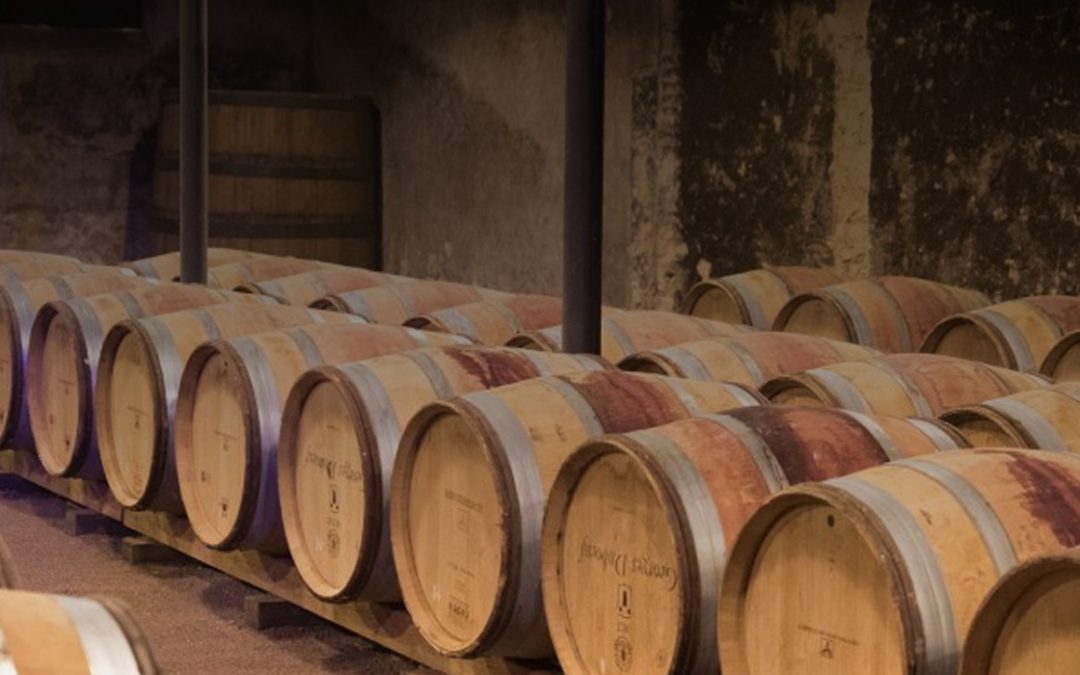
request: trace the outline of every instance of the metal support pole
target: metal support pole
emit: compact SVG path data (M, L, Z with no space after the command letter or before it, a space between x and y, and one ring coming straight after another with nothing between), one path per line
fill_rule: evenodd
M207 209L208 175L207 122L207 0L179 0L180 37L179 104L180 122L179 185L180 189L179 228L181 264L181 281L188 283L207 283L208 214Z
M605 0L567 0L566 141L564 200L564 268L563 347L566 352L600 352L603 228L603 160L605 60Z

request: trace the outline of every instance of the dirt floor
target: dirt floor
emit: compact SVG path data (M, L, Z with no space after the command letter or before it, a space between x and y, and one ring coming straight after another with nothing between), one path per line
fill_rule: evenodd
M243 623L244 597L256 591L241 582L194 562L168 565L131 565L119 556L119 536L101 535L70 536L63 529L67 502L14 476L0 475L0 535L11 548L24 590L76 595L108 595L126 602L145 631L161 667L170 675L360 673L373 675L420 674L431 672L327 623L301 628L279 628L257 632Z

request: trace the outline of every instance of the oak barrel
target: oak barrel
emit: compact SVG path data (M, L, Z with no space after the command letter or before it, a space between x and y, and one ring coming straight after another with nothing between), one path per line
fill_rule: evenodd
M931 354L892 354L862 361L830 365L772 379L762 386L761 390L773 403L835 407L868 413L910 417L936 417L950 409L973 404L1019 392L1049 386L1049 382L1040 376L987 365L979 362Z
M562 320L562 299L557 297L534 295L510 295L505 297L442 309L409 319L405 324L415 328L452 333L468 337L477 343L494 346L502 345L520 333L542 329L559 324Z
M293 255L367 267L379 266L381 233L378 200L379 148L378 113L369 98L282 92L213 90L209 93L207 116L209 177L207 191L210 244L280 255ZM159 125L152 205L152 225L157 231L161 251L178 247L179 163L179 101L175 91L166 93Z
M123 275L136 276L132 270L125 268L84 263L75 259L57 256L51 258L20 260L0 264L0 285L39 278L89 272L103 272Z
M277 454L283 404L293 383L308 369L321 365L343 363L421 347L466 343L465 338L401 327L339 324L300 327L202 343L188 360L181 377L175 421L175 458L181 498L194 533L210 547L227 550L241 547L278 555L286 551L278 494Z
M144 258L125 262L120 265L131 269L141 276L158 279L164 281L178 281L181 271L181 263L179 250ZM262 255L251 251L214 247L207 249L207 266L211 268L260 256Z
M1045 295L1018 299L955 315L945 319L935 327L923 344L922 351L961 357L1028 372L1037 372L1051 349L1066 333L1080 329L1080 297Z
M55 260L78 261L77 258L65 255L32 251L13 249L0 249L0 265L22 262L43 261Z
M718 627L721 661L726 675L787 675L956 673L965 636L978 606L996 580L1022 560L1080 545L1080 457L1073 454L1004 449L957 451L901 461L821 483L795 486L774 497L747 522L730 554L721 589Z
M631 371L646 372L706 381L727 381L759 386L768 380L783 375L836 363L861 360L881 355L878 351L870 348L820 337L789 333L765 331L746 335L707 338L642 352L628 356L619 363L620 368Z
M106 479L115 498L125 508L159 510L182 513L176 474L173 424L181 375L184 365L200 344L207 340L233 337L311 324L361 322L357 317L294 306L254 304L231 304L210 306L144 318L121 321L108 332L102 346L94 395L94 416L97 423L97 441Z
M494 655L517 657L546 657L552 653L541 602L539 540L544 501L560 464L580 443L607 433L637 430L699 414L759 403L761 398L742 385L703 382L616 371L539 378L428 404L414 416L402 435L391 483L391 535L393 555L405 604L423 637L440 652L457 656Z
M63 300L114 291L146 288L157 284L157 280L116 273L111 270L17 281L12 280L0 286L0 447L31 448L32 441L24 388L24 378L31 328L36 314L45 303L56 300Z
M1062 337L1051 349L1042 364L1040 372L1056 381L1080 381L1080 329L1069 333Z
M342 365L316 368L305 373L291 389L284 408L278 459L281 510L288 546L299 573L312 592L323 599L338 602L358 597L378 601L400 601L400 592L390 553L388 513L391 472L402 429L422 406L441 398L492 388L536 377L602 369L607 365L595 356L553 354L502 347L432 347Z
M953 409L940 416L943 420L955 426L975 446L1015 447L1080 453L1080 383L1065 382L1045 388L1026 391L968 406Z
M39 311L32 326L27 359L26 395L31 427L39 460L50 474L68 477L78 475L89 478L104 478L97 447L92 402L101 347L108 330L121 320L163 314L206 305L240 302L247 303L274 303L270 298L215 290L199 286L176 284L162 284L152 288L116 292L47 303Z
M288 257L262 256L216 266L209 269L207 282L211 286L227 290L245 290L245 285L257 282L284 277L320 269L335 269L339 266L315 260Z
M948 316L990 305L989 299L982 293L913 277L886 276L874 279L849 282L793 297L781 310L775 323L774 330L816 335L873 347L882 351L897 353L914 351L922 344L935 325Z
M745 521L774 493L792 484L824 480L899 459L967 446L958 433L935 421L870 416L839 410L762 406L684 420L647 430L609 436L583 444L564 464L552 487L545 516L542 539L544 605L560 664L567 675L601 675L610 671L635 675L714 675L719 671L716 640L717 588L727 552Z
M340 267L326 267L310 271L281 277L249 282L238 286L236 290L268 295L285 304L307 306L329 294L337 293L407 281L405 278L358 268Z
M793 296L818 290L824 287L842 283L845 279L828 269L794 266L768 267L722 277L702 280L690 288L683 304L682 312L704 318L729 323L750 325L760 330L767 330L771 328L781 308Z
M411 318L437 310L486 300L506 297L507 293L459 283L430 280L414 280L407 282L328 295L312 304L316 308L345 312L364 317L374 323L401 325Z
M0 663L5 673L37 675L155 675L159 670L145 635L126 606L115 600L100 598L83 598L0 589L0 634L3 638L3 652L0 656Z

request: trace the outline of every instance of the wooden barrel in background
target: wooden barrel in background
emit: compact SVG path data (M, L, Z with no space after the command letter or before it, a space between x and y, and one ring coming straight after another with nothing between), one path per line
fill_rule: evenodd
M922 344L933 327L948 316L990 305L989 299L982 293L913 277L886 276L874 279L849 282L793 297L780 311L773 329L821 336L868 346L887 352L898 353L914 351Z
M1019 450L985 449L956 451L900 461L822 483L796 486L774 497L748 521L731 552L720 593L719 630L720 655L725 675L819 675L825 661L829 672L904 675L915 673L957 673L965 637L980 603L997 580L1021 561L1080 545L1080 457L1074 454Z
M955 426L975 447L986 446L1013 447L1070 452L1080 452L1080 383L1058 383L1047 388L1021 392L1000 398L992 399L976 405L955 408L942 415L941 419Z
M540 376L604 369L606 365L598 356L569 355L503 348L470 346L431 348L378 357L344 365L318 368L306 372L291 389L284 409L278 458L281 510L288 546L300 575L314 594L335 603L358 597L375 601L399 601L400 591L391 558L388 521L391 472L403 428L421 407L441 398L497 387Z
M843 282L843 278L831 270L811 267L788 266L784 267L769 267L698 282L689 291L683 305L684 313L722 322L750 325L760 330L769 330L773 325L779 311L791 297Z
M277 453L284 402L292 385L306 370L321 365L333 365L426 346L462 344L468 341L461 337L395 326L339 325L306 326L202 343L188 360L181 378L175 421L176 467L182 502L194 532L206 545L220 549L247 548L277 555L286 551L278 494Z
M0 249L0 265L12 263L24 262L58 260L74 261L79 262L76 258L65 255L15 249Z
M44 304L56 300L64 300L114 291L146 288L157 284L157 280L117 273L112 270L17 281L12 280L0 286L0 447L31 448L32 441L24 388L24 379L31 328L37 313Z
M1042 374L1056 381L1080 381L1080 329L1069 333L1062 337L1051 349L1047 355L1040 369Z
M208 111L209 173L208 198L210 245L316 259L376 269L380 266L379 155L378 114L370 99L298 93L242 91L210 91ZM157 230L160 250L177 249L179 190L178 170L179 114L176 92L166 94L159 126L153 197L153 227Z
M1074 675L1080 662L1080 549L1075 548L1062 554L1037 557L1015 568L998 581L984 601L973 621L964 646L960 675Z
M0 284L5 284L17 281L24 281L39 278L89 272L109 272L117 274L135 276L134 272L128 268L97 265L84 263L73 258L56 256L41 259L19 260L7 263L0 264Z
M639 675L714 675L718 673L716 623L718 584L728 550L745 522L772 494L791 484L826 480L891 461L967 446L956 431L934 421L869 416L838 410L761 406L680 421L643 431L612 435L586 443L565 462L553 485L544 521L542 548L544 606L561 666L566 675L596 675L605 671Z
M1023 373L968 360L931 354L893 354L857 362L834 364L772 379L760 389L774 404L808 405L842 408L867 413L911 417L934 418L953 408L969 405L1027 390L1047 387L1050 383L1039 375Z
M245 290L244 285L271 279L275 279L320 269L336 269L337 265L309 259L272 256L263 256L226 264L208 269L208 285L226 290Z
M175 281L179 279L181 269L180 256L178 250L150 257L121 263L121 266L131 269L138 275L165 281ZM207 265L211 268L260 256L260 254L251 251L214 247L207 249Z
M424 638L440 652L458 656L493 655L536 658L552 655L540 597L540 527L547 493L562 462L580 443L610 432L626 432L659 425L700 413L758 404L762 400L746 386L704 382L614 371L540 378L430 403L416 414L403 433L392 478L391 501L391 534L393 555L406 607Z
M952 316L937 325L924 342L921 351L961 357L1027 372L1037 372L1053 346L1067 333L1080 328L1080 297L1049 295L1023 298Z
M654 373L705 381L726 381L758 386L775 377L836 363L869 359L882 354L871 348L819 337L789 333L764 331L759 333L726 337L713 337L637 353L622 360L618 366L624 370Z
M451 282L430 280L414 280L406 282L333 294L320 299L311 305L317 308L345 312L360 316L374 323L401 325L411 318L438 310L481 301L503 298L511 294L470 285Z
M550 296L530 295L510 295L505 297L438 310L411 318L404 324L415 328L452 333L468 337L476 343L493 346L502 345L520 333L542 329L559 324L562 320L562 299Z
M100 352L105 335L120 320L168 313L201 306L234 302L253 303L275 303L272 299L262 296L214 290L199 286L175 284L162 284L152 288L124 291L46 303L38 313L32 327L27 359L26 395L31 427L38 456L46 470L54 475L68 477L77 475L98 479L104 478L97 449L92 402Z
M406 278L358 268L342 267L325 267L310 271L279 277L245 283L238 286L236 290L270 296L285 304L307 306L328 295L372 287L407 282Z
M23 674L156 675L159 670L145 635L127 607L115 600L100 598L82 598L0 589L0 632L4 637L3 663L5 672Z
M312 324L362 322L359 318L335 312L325 312L297 306L250 304L211 305L210 306L144 318L121 321L108 332L101 349L94 395L94 410L99 451L106 479L115 498L124 508L161 510L183 514L175 468L174 435L174 418L181 374L184 366L198 345L207 340L233 337Z

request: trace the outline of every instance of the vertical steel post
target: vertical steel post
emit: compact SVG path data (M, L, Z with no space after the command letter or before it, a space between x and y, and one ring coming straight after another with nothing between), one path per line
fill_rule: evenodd
M600 317L602 286L605 39L605 0L567 0L567 40L565 132L564 239L563 282L564 286L563 347L566 352L600 353Z
M180 189L179 226L181 264L181 281L189 283L207 283L208 214L207 209L208 175L207 117L207 0L179 0L180 37L179 102L180 123L179 184Z

